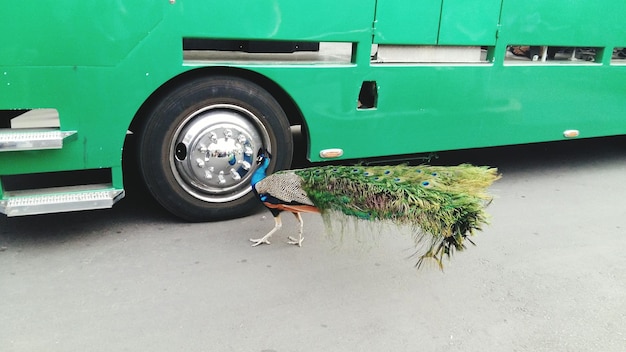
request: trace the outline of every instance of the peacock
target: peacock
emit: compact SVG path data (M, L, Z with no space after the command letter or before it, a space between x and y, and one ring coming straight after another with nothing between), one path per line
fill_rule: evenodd
M251 179L252 190L273 215L275 223L274 228L261 238L251 240L253 246L270 243L269 238L282 227L280 215L284 210L294 214L299 224L298 237L288 237L288 243L301 246L303 241L303 223L301 212L321 213L325 220L336 214L367 221L388 222L410 228L417 247L423 247L416 266L420 266L425 259L432 258L443 269L443 257L449 258L455 250L460 251L466 248L466 241L475 244L468 237L488 223L485 207L491 203L492 198L485 190L501 176L495 168L474 166L469 164L454 166L404 165L386 166L324 166L293 170L286 170L267 175L271 154L266 150L260 149L257 160L258 166Z

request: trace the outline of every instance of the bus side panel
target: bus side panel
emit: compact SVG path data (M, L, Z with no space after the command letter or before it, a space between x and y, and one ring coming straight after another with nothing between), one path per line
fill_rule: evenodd
M76 140L66 143L58 150L7 152L0 153L0 175L98 168L119 167L126 132L136 112L151 94L174 77L194 68L183 63L182 38L188 36L260 39L363 42L371 39L375 0L324 1L305 4L288 1L274 1L272 6L258 1L248 0L238 4L187 0L173 3L166 1L118 1L95 5L69 0L46 4L17 3L3 7L3 12L10 20L0 22L0 35L3 43L0 47L0 110L53 108L59 111L61 130L78 132ZM247 69L256 70L254 64Z
M172 5L164 1L160 10L149 5L145 13L124 1L100 8L101 12L81 9L93 17L102 16L93 23L83 23L79 13L68 10L72 17L66 19L49 4L46 10L56 21L48 28L39 23L36 31L25 35L33 44L12 37L25 29L13 20L0 25L3 42L0 58L0 109L58 108L61 118L61 129L78 131L78 140L58 151L6 153L0 155L0 174L118 166L126 130L134 114L151 93L174 76L196 67L182 65L182 37L189 36L220 38L333 41L356 42L370 50L375 1L350 0L343 2L328 0L306 4L277 1L273 7L251 0L236 4L186 0ZM343 148L345 158L354 158L562 139L564 129L579 129L582 137L626 133L626 124L621 118L624 106L626 66L600 64L580 65L508 66L497 62L475 65L371 65L367 62L340 64L237 63L238 67L259 72L280 85L294 100L303 113L311 136L310 158L319 161L318 151L328 148ZM502 56L506 44L546 44L577 45L582 42L594 45L625 43L626 33L622 20L626 4L615 1L599 4L590 0L545 2L534 0L503 0L501 37L496 45ZM377 107L369 109L357 109L358 93L364 81L376 81L378 94ZM27 21L27 12L37 12L34 7L11 5L9 15ZM78 41L69 40L72 26L59 23L61 19L84 26L89 35L76 33ZM67 37L46 36L52 43L42 43L37 34L47 30ZM376 40L386 40L382 19L376 26ZM419 25L415 20L396 24L399 30ZM418 13L419 6L407 1L407 15ZM576 18L591 20L594 26L575 26ZM50 49L58 47L65 51L57 57ZM471 38L465 38L454 45L472 44ZM404 39L391 35L390 45ZM135 21L125 18L127 10Z
M623 83L626 78L626 66L505 66L495 67L490 65L460 66L432 66L393 66L373 67L369 73L347 67L331 67L278 69L271 67L258 68L259 72L273 78L290 93L305 115L310 136L310 159L320 161L319 152L324 149L339 148L344 149L344 158L356 158L546 141L562 140L564 130L577 129L583 138L626 133L626 120L622 118L626 93ZM362 80L376 80L378 87L378 106L373 109L357 109L356 99Z
M607 58L597 63L502 63L506 46L512 44L583 46L601 47L606 45L608 58L613 47L625 45L626 36L623 16L626 12L626 3L615 1L599 3L590 0L546 2L537 1L503 0L502 33L495 44L496 58L494 63L459 65L442 63L432 64L389 65L378 64L365 71L337 71L327 77L332 83L313 87L313 91L322 91L328 94L310 105L304 95L295 99L302 103L311 136L311 159L319 160L318 151L329 148L343 148L345 158L351 158L464 148L559 140L564 138L563 131L570 129L580 130L580 137L626 134L626 122L622 115L626 104L626 65L612 64ZM377 106L372 109L357 109L350 97L355 97L362 81L376 81L378 96ZM458 41L457 45L471 44L472 40ZM299 95L298 89L286 88L295 95ZM323 80L324 74L317 74L315 80Z
M10 20L0 22L2 41L0 60L0 110L50 108L58 110L61 131L77 131L76 140L64 142L62 149L35 151L0 152L0 174L4 175L71 170L106 168L120 168L123 144L129 124L142 103L164 82L183 71L180 36L172 36L171 30L163 24L169 4L151 1L137 2L114 2L96 5L68 1L65 5L61 2L32 5L28 3L8 5L3 9Z

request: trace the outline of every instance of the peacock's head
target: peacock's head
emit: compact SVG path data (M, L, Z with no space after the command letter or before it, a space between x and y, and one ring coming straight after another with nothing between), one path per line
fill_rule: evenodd
M271 160L272 156L266 148L261 147L258 152L257 155L257 164L260 165L266 160Z

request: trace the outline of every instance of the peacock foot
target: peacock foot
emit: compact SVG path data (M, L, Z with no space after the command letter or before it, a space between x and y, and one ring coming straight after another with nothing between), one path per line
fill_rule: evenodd
M255 247L261 244L265 244L269 245L271 244L268 238L264 237L263 238L255 239L250 239L251 242L253 242L252 247Z
M301 247L304 239L301 235L299 238L300 239L297 239L293 237L289 236L288 239L290 240L286 243L296 245L299 247Z

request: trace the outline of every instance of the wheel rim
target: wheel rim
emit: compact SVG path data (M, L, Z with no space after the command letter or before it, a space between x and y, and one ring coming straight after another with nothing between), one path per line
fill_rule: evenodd
M206 107L191 114L181 123L175 133L170 146L170 166L179 185L188 193L201 200L209 202L228 202L242 197L251 190L250 179L257 166L254 161L256 151L263 146L269 149L270 141L269 132L260 120L251 112L239 106L228 104L220 104Z

